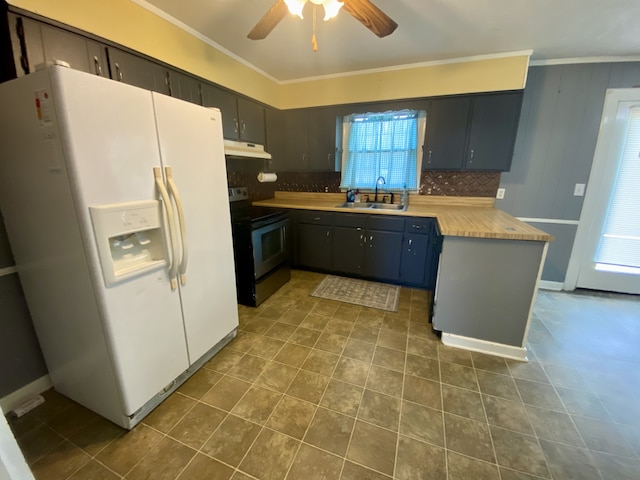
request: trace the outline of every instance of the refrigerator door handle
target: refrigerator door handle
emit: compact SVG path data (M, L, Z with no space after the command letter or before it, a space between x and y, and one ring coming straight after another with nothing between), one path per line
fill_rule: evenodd
M183 205L180 195L174 180L171 167L165 167L165 173L170 192L175 202L177 208L179 229L182 247L182 257L179 265L180 283L185 286L186 283L186 272L188 260L188 254L186 232L186 226Z
M169 195L166 189L162 176L162 171L160 167L154 167L153 169L156 186L161 197L163 208L167 217L171 244L171 259L168 263L169 274L171 285L171 289L174 290L177 288L176 274L177 276L177 242L175 236L175 231L173 209L171 206Z

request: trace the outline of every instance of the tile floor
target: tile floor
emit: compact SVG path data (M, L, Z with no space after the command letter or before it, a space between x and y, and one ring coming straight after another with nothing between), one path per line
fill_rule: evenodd
M186 479L342 479L346 480L419 479L479 480L572 479L640 479L640 304L636 297L539 292L529 339L532 361L524 364L442 346L427 326L428 293L402 288L399 313L388 313L310 297L308 293L323 276L296 270L290 283L258 309L240 307L240 334L228 346L133 430L127 433L54 392L46 392L47 402L11 425L37 480Z

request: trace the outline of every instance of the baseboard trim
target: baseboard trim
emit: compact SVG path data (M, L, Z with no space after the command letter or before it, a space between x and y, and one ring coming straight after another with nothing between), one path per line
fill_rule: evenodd
M539 283L539 288L541 289L557 291L562 291L564 286L564 282L549 281L541 280Z
M519 347L491 342L473 338L460 336L443 332L441 340L445 345L482 353L511 359L521 361L528 361L527 354L527 349L524 347Z
M19 405L24 401L49 389L53 386L49 375L45 375L0 399L0 407L5 414L7 413Z

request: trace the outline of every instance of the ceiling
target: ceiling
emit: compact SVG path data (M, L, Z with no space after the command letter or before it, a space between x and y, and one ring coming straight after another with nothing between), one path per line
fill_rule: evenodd
M374 4L399 24L397 30L388 37L380 39L342 9L335 19L326 22L322 21L322 8L318 12L317 39L319 51L314 53L311 46L312 24L312 4L306 3L303 20L288 14L264 40L249 40L246 35L276 0L133 0L138 4L163 11L163 16L186 25L235 56L276 80L283 82L312 77L477 56L532 50L532 61L541 61L601 57L629 57L634 60L640 59L640 37L637 25L640 14L640 0L371 0Z

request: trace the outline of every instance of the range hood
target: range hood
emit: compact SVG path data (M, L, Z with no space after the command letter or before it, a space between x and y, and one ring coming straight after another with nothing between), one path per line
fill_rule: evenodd
M248 158L271 159L272 155L266 152L263 145L229 140L224 140L224 146L225 156L237 158Z

